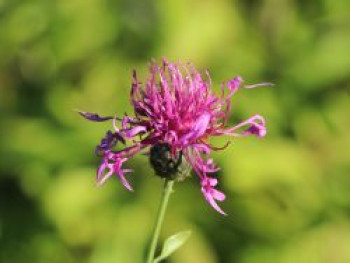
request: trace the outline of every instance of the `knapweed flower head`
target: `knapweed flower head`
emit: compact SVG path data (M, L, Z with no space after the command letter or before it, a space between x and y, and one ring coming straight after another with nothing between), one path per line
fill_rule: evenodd
M135 70L133 74L133 78L130 96L134 112L134 116L114 117L102 117L97 114L85 112L79 113L88 120L99 122L111 120L113 129L107 133L96 148L96 154L103 158L97 172L97 181L100 185L115 174L128 190L133 190L125 175L132 171L124 167L124 163L135 155L141 152L149 154L151 164L159 176L174 179L183 160L192 167L200 182L202 192L207 202L221 214L226 214L217 204L225 199L225 194L216 189L218 182L215 174L219 169L210 157L211 152L224 149L228 144L221 148L215 147L210 143L210 138L214 136L227 136L238 137L250 135L261 137L266 135L265 120L261 115L255 115L232 127L226 127L231 111L231 98L240 89L243 79L238 76L222 85L221 94L217 95L212 90L212 84L208 71L204 76L192 66L167 62L164 58L162 65L158 66L155 62L151 62L148 80L143 84L138 80ZM117 144L125 145L121 150L114 150ZM250 88L255 86L244 86L244 88Z

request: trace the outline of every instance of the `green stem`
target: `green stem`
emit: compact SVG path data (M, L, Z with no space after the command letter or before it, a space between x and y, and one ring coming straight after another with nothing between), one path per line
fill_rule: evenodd
M155 226L153 233L152 239L147 258L147 263L153 263L154 259L154 256L158 239L163 221L169 198L169 197L173 190L172 190L174 182L174 180L166 180L165 183L163 191L161 203L158 211L157 218Z

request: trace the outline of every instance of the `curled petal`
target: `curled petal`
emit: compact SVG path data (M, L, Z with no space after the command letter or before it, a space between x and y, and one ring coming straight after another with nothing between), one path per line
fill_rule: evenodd
M219 130L218 129L217 134L224 134L236 136L254 134L254 135L258 135L260 137L264 136L266 133L265 123L265 119L261 116L259 115L255 115L250 118L242 122L235 126L225 130ZM250 127L246 130L240 133L236 133L236 131L244 126L248 126Z
M180 143L186 144L190 140L192 140L198 138L204 134L208 127L210 120L210 114L207 112L205 112L197 119L192 130L181 138L180 141Z
M91 113L82 111L78 111L79 114L83 117L88 120L99 122L101 122L113 119L114 118L110 116L102 117L100 116L96 113Z
M125 130L124 131L127 138L131 138L138 134L143 133L147 131L146 127L142 126L137 126L131 129Z
M253 123L246 131L242 132L242 135L248 135L252 134L257 136L260 137L264 137L266 134L267 133L266 128L264 125Z

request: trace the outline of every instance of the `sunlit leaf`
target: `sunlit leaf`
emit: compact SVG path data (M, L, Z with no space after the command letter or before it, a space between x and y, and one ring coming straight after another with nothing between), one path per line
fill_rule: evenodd
M187 240L191 234L191 231L183 231L169 237L165 242L161 253L160 256L155 259L154 263L160 262L162 260L168 257L169 256L182 246Z

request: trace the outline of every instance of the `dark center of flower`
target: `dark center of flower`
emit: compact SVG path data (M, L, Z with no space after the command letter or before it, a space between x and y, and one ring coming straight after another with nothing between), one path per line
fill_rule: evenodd
M176 179L178 171L178 169L182 161L182 152L177 153L174 157L172 154L170 145L166 143L158 143L153 146L152 147L150 151L150 162L155 171L155 173L159 176L163 178L172 179L170 180Z

